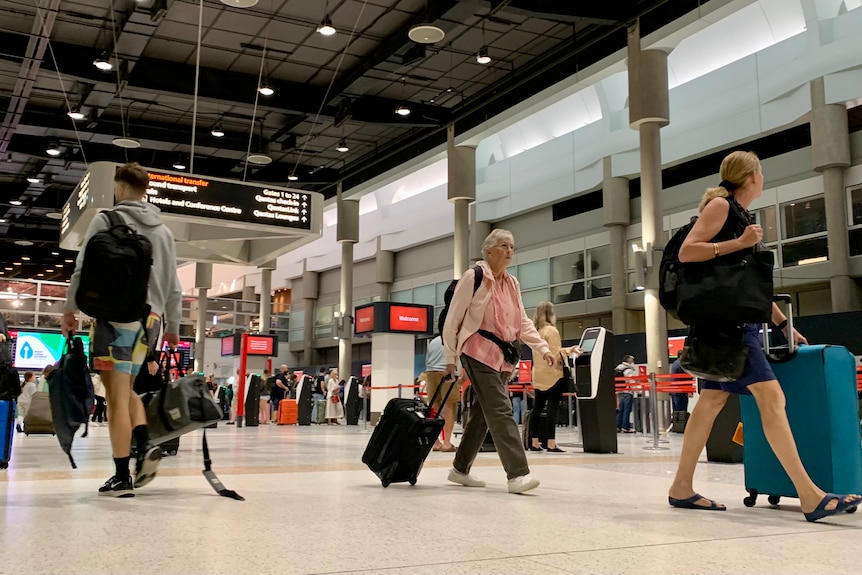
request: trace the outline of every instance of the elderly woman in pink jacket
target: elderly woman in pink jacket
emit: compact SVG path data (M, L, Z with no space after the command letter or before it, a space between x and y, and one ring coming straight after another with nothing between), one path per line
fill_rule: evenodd
M531 477L527 460L514 419L507 384L520 358L520 340L539 353L550 366L555 365L555 359L524 310L518 280L506 272L515 251L514 239L510 231L495 229L483 241L484 260L465 272L458 282L450 304L443 330L448 375L454 376L456 360L460 360L471 382L476 398L447 480L469 487L484 487L486 483L469 473L489 429L498 454L507 475L509 492L519 494L538 487L540 481ZM473 293L475 277L481 273L481 283Z

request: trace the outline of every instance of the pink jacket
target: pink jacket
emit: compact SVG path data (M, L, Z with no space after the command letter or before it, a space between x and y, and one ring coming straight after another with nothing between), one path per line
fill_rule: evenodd
M476 264L482 267L484 274L483 280L475 295L472 293L475 273L472 268L468 269L458 282L451 302L443 330L443 338L447 364L456 364L456 360L460 355L463 344L470 336L478 331L483 319L486 308L491 298L494 282L497 281L487 263L480 261ZM547 343L539 334L525 311L520 296L517 301L520 309L521 324L518 336L521 342L542 355L551 352ZM520 293L519 281L513 276L506 274L508 280L514 282L517 292Z

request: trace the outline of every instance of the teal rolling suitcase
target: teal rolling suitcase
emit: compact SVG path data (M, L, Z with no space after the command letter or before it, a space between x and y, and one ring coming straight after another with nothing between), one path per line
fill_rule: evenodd
M862 493L862 443L860 439L859 408L857 394L855 358L844 346L808 345L797 348L795 354L779 359L772 364L773 370L786 396L786 411L802 462L815 484L826 492L841 493ZM745 486L750 495L743 500L746 506L755 506L758 494L766 494L770 504L777 505L781 497L798 497L796 490L769 445L763 431L760 413L752 396L741 396L743 430Z

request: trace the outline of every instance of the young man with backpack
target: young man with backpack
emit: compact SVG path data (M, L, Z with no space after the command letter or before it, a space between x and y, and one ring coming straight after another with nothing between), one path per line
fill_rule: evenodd
M73 333L77 326L76 311L92 298L92 291L103 285L112 287L99 305L109 310L114 299L118 309L125 308L136 287L123 283L130 278L149 277L144 309L139 319L129 318L123 321L95 318L90 329L91 356L105 386L109 415L109 430L116 473L99 489L100 496L133 497L135 488L143 487L155 477L161 455L160 448L150 445L144 407L138 395L132 392L132 384L150 349L161 348L162 316L166 319L163 339L173 348L178 344L181 313L181 290L176 270L177 266L173 234L161 221L158 208L146 201L148 178L146 170L136 162L119 167L114 178L116 203L113 212L121 218L120 225L116 225L108 214L98 214L90 224L71 279L65 304L62 328L65 335ZM99 269L98 264L105 254L122 253L119 248L134 248L130 254L147 253L148 243L151 251L151 269L142 269L147 262L127 255L128 265ZM133 480L129 468L133 438L135 446L136 468ZM119 243L111 245L111 235ZM113 315L106 311L103 316Z

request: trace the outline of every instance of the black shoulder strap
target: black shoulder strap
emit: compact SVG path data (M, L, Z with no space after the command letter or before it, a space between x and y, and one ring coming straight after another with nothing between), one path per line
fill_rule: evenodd
M473 294L475 295L481 285L484 277L484 272L481 266L473 266L474 273L474 277Z
M103 212L108 219L109 227L110 228L121 225L125 225L125 222L122 217L113 210L106 210Z

